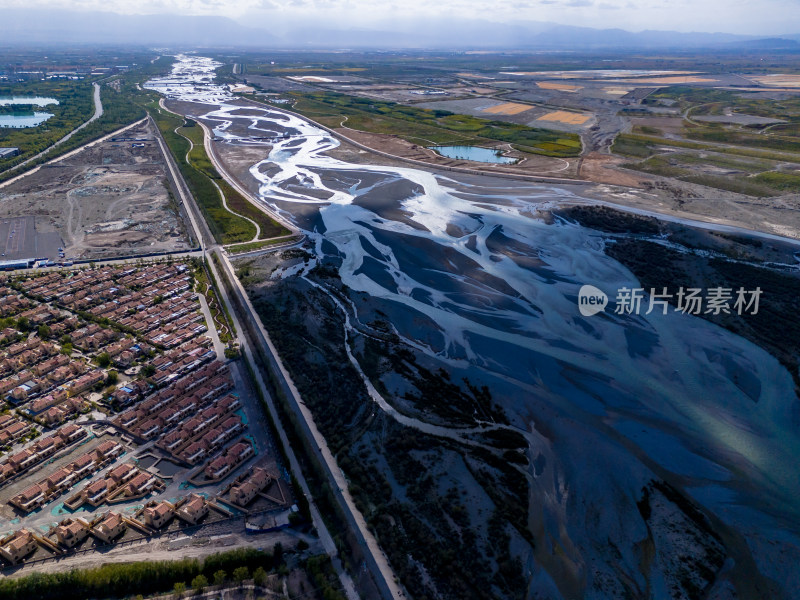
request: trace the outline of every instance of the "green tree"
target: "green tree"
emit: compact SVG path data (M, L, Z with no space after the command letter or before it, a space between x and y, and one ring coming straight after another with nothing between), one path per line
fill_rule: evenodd
M118 381L118 372L114 370L110 370L107 374L106 380L106 384L109 385L115 385Z
M175 582L173 589L174 595L178 598L182 598L186 590L186 584L183 582Z
M267 579L267 573L263 567L258 567L253 574L254 583L259 586L265 586Z
M214 585L222 585L225 583L227 576L226 570L217 570L213 575Z
M102 368L108 367L111 361L111 356L105 352L100 354L96 357L96 361L98 365Z
M149 377L155 374L156 370L154 366L150 364L147 364L142 367L141 371L142 373L145 377Z
M17 329L24 332L28 330L30 326L29 318L25 317L19 317L17 320Z
M202 593L209 583L207 578L204 575L200 574L192 579L191 583L191 587L198 593Z
M62 344L60 352L65 355L69 356L71 355L73 351L73 347L71 343L65 343L67 344Z
M38 327L38 336L43 339L48 339L51 335L51 329L45 324L43 324Z
M236 568L233 572L233 578L236 583L241 585L243 581L249 577L249 572L248 567L242 566Z

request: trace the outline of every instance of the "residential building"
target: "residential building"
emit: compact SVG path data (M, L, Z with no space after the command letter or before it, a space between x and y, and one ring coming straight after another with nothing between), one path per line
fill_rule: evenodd
M191 494L189 498L176 512L177 516L188 523L197 524L209 511L208 505L204 497L197 494Z
M127 525L120 514L109 512L102 519L99 523L94 525L92 532L97 538L106 543L109 543L123 533L127 529Z
M173 517L175 513L174 507L169 502L163 501L159 503L148 507L143 510L142 515L146 524L155 529L159 529L169 522Z
M0 541L0 555L12 564L17 564L30 554L34 552L37 547L37 542L32 533L25 529L23 529Z
M69 549L74 547L84 540L89 534L89 529L84 521L78 520L66 519L59 524L55 529L55 534L59 542L64 548Z

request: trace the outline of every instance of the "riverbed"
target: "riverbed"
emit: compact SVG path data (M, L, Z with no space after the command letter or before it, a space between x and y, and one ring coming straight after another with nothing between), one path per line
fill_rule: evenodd
M700 318L678 313L615 314L612 308L588 318L579 314L577 300L581 285L592 284L614 299L620 289L640 287L633 274L603 251L609 239L600 232L543 216L564 201L594 203L578 188L523 183L494 177L446 175L400 166L347 163L330 155L341 143L325 131L285 110L246 104L205 80L216 65L209 59L184 56L171 76L152 86L176 101L195 103L191 115L209 125L220 145L263 149L263 156L248 169L262 203L296 224L315 243L311 262L273 273L274 278L302 276L320 262L335 266L343 283L356 294L366 295L386 315L402 341L443 364L483 374L517 392L504 399L517 421L535 421L547 404L611 439L604 469L590 463L583 439L572 439L561 423L547 423L556 434L562 461L575 463L563 467L578 494L636 494L649 474L622 465L618 447L659 472L670 472L690 482L697 500L748 535L761 569L781 569L768 545L785 535L769 533L798 518L800 436L793 418L794 387L790 373L763 349ZM619 487L600 492L598 482ZM781 541L797 552L796 539ZM602 528L621 527L604 521Z

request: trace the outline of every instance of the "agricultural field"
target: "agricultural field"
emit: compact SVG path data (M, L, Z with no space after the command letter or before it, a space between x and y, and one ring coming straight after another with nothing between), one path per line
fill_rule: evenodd
M471 144L484 144L494 142L507 142L519 151L555 157L566 157L577 156L580 152L580 141L575 134L555 132L540 128L452 113L445 110L435 110L374 101L337 94L327 93L301 94L294 93L294 110L329 126L335 127L346 123L347 127L363 131L396 135L420 145Z
M690 198L707 197L746 206L783 206L797 190L800 167L800 77L790 55L774 54L766 62L758 52L675 56L636 56L624 54L558 56L516 54L512 62L504 55L488 53L456 56L433 52L387 53L381 57L359 52L330 54L292 53L260 58L257 54L241 56L239 76L231 79L255 85L253 99L293 110L371 148L399 156L446 166L568 177L647 190L657 190L655 205L697 210ZM510 152L517 164L500 167L472 161L446 162L429 150L438 145L479 146ZM543 157L569 160L569 165L540 162Z
M772 197L797 192L800 186L800 139L796 123L800 121L800 98L789 94L777 101L729 90L691 88L687 86L677 86L660 90L644 99L641 107L650 109L667 106L680 113L680 117L665 114L631 118L632 133L619 135L612 146L613 153L628 157L627 168L662 177L699 184L716 190L733 192L753 197Z

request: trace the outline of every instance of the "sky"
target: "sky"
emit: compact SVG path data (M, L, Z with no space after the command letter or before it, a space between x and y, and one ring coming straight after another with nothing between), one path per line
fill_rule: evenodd
M771 35L800 32L800 0L438 0L434 2L427 0L2 0L3 7L112 11L125 14L155 14L162 13L227 16L249 26L262 27L275 23L303 19L353 24L359 26L390 22L397 19L456 18L490 20L495 22L544 21L599 28L619 28L635 31L649 29Z

